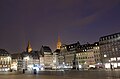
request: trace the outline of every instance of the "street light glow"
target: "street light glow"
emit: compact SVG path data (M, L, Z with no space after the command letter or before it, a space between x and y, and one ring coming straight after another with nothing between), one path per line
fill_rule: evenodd
M107 57L106 53L104 56L105 57Z

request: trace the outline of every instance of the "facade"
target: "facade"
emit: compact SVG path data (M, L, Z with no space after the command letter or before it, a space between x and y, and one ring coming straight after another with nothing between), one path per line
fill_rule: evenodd
M10 54L12 55L11 68L14 72L15 71L20 70L18 71L25 70L30 71L30 72L34 70L40 71L41 70L48 69L52 69L53 66L56 67L55 65L57 65L56 62L53 61L55 55L55 57L56 58L57 58L56 55L58 54L54 53L54 56L51 50L48 46L42 46L40 50L41 51L33 51L29 42L28 41L28 45L26 51L23 51L23 52L19 54L19 53L14 54ZM56 60L58 59L56 59L54 59Z
M15 54L11 54L12 61L11 62L11 69L12 71L16 71L19 70L17 71L22 70L23 66L23 62L22 57L20 53L13 53Z
M100 43L96 42L93 44L89 44L89 43L82 45L80 45L78 50L76 54L76 61L77 59L79 69L87 69L91 67L96 67L98 64L98 67L101 62L100 61L100 55L99 48L99 44Z
M87 44L80 45L80 43L78 42L71 44L61 44L60 38L58 38L57 47L57 48L52 54L52 50L47 46L42 46L40 50L41 51L33 51L29 41L26 49L24 52L17 54L12 54L10 55L6 50L2 49L0 49L0 71L6 71L11 70L11 69L16 71L17 70L23 70L23 69L31 71L35 69L37 70L52 69L62 68L79 69L87 69L91 67L95 67L99 68L104 66L106 68L111 69L120 68L120 33L116 33L114 34L103 36L99 38L99 42L96 42L92 44L87 43Z
M0 71L9 71L11 68L11 55L4 49L0 49Z
M38 72L41 68L40 67L40 60L39 55L39 51L32 51L30 52L22 52L21 57L22 55L23 68L24 69L30 71L34 70L35 68Z
M76 59L76 55L77 49L80 44L78 41L77 43L66 45L62 45L60 50L60 54L59 52L58 56L60 68L71 68L76 69L77 65Z
M95 62L96 65L101 65L100 52L99 42L95 42L93 45L93 49Z
M100 45L100 49L101 59L102 62L106 69L107 68L112 68L110 69L116 68L120 68L120 33L116 33L114 34L108 35L101 37L100 37L99 41Z
M40 50L40 63L44 69L52 69L53 65L53 54L51 49L47 46L42 46Z
M58 54L60 53L60 49L56 49L53 53L53 68L51 69L59 69L59 63Z
M41 52L37 51L33 51L31 46L30 43L29 41L26 49L26 51L25 51L20 54L21 58L19 59L18 60L18 65L19 67L22 62L22 66L21 64L22 68L20 69L28 70L29 71L33 71L34 69L38 71L41 70L40 61L40 57L39 53ZM21 61L21 59L22 59L22 60Z

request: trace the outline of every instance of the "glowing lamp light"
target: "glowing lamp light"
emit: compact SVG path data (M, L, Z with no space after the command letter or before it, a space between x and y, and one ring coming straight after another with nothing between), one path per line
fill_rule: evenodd
M106 53L104 56L105 57L107 57Z

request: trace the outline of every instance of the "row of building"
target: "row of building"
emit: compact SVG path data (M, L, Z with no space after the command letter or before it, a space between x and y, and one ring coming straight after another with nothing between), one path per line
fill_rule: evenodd
M58 55L59 61L59 65L63 66L67 68L84 69L88 69L92 67L95 68L104 68L111 69L120 68L120 33L117 33L113 34L100 37L98 42L92 43L94 44L89 44L89 43L81 45L79 42L72 44L67 45L63 45L61 46L59 56Z
M120 68L120 33L117 33L113 34L100 37L98 42L96 42L92 44L88 43L84 44L80 44L80 42L79 41L75 43L71 44L61 44L60 37L58 40L57 44L57 48L53 53L49 46L42 46L40 50L38 51L33 51L31 46L29 42L28 45L26 49L27 50L21 53L11 54L10 54L5 50L4 49L0 49L0 71L17 70L21 70L25 69L26 70L31 71L35 69L37 70L54 69L81 69L98 68L108 68L106 69Z
M20 71L22 70L33 71L34 69L38 71L48 69L52 69L52 67L57 63L53 63L53 59L54 59L52 51L48 46L42 46L40 50L38 51L36 51L32 50L32 48L29 42L28 43L28 47L27 45L26 51L24 51L21 53L16 53L12 54L8 53L5 49L0 49L0 60L1 58L0 63L0 71Z

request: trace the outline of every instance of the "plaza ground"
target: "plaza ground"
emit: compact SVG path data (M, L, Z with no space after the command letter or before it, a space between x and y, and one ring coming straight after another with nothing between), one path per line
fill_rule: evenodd
M18 73L13 73L15 72L10 73L7 73L3 72L5 73L0 72L0 79L120 79L120 71L94 71L90 70L92 71L46 71L40 72L37 74L36 75L32 73L24 73L26 74Z

